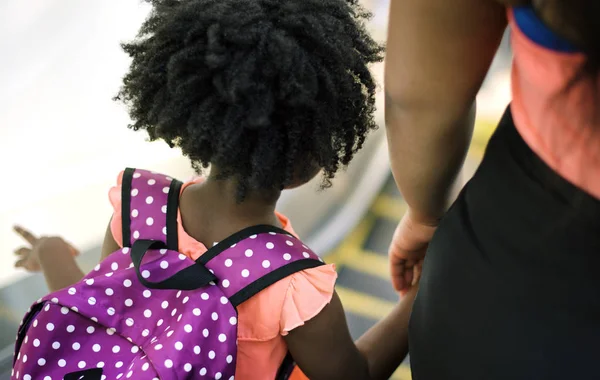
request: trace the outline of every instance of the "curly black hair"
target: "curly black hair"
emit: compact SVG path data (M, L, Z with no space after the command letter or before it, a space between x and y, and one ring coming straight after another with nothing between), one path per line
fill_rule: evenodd
M362 146L369 131L377 128L374 119L376 85L367 65L382 60L384 48L370 37L364 23L372 15L353 0L148 0L154 8L142 26L136 39L121 46L133 59L117 98L127 104L133 123L129 128L147 131L151 140L162 139L172 147L180 147L198 172L214 163L223 171L222 178L233 176L239 180L240 197L249 189L282 189L296 176L308 175L312 161L324 171L323 187L327 187L337 171L347 165Z

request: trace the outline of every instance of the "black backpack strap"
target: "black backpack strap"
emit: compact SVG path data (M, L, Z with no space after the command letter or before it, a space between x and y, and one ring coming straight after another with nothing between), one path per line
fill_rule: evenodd
M286 231L272 226L262 225L244 229L221 242L202 255L198 260L214 273L217 278L217 283L233 305L237 306L274 283L297 272L323 265L323 261L299 240Z

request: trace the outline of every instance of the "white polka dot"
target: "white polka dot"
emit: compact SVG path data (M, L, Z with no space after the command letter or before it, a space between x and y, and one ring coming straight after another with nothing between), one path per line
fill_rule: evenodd
M58 298L55 297L51 299L52 304L53 303L57 303L59 302Z
M162 228L162 231L163 235L167 235L167 231L166 226Z
M95 330L96 329L92 326L88 326L86 330L88 334L93 334Z
M230 285L230 281L226 279L224 279L221 283L224 288L228 288Z
M100 264L97 264L94 268L95 271L98 271L100 268Z
M177 322L180 322L183 316L184 315L180 314L177 319Z
M131 352L131 353L136 354L138 351L139 353L139 347L134 345L133 347L132 345Z
M173 364L172 360L168 359L166 360L165 360L164 364L166 368L172 368Z
M176 308L172 310L171 315L171 316L175 316L176 312L177 314L177 309Z
M186 296L182 301L183 304L186 304L189 300L189 296Z
M98 321L99 320L95 317L91 317L90 319L95 322L97 323Z
M37 318L33 323L33 327L35 328L36 326L37 328L38 322Z
M179 351L183 349L183 345L182 343L178 341L179 342L176 342L174 346L176 350L178 350Z
M131 213L131 215L134 219L135 218L139 215L139 211L137 209L133 209Z
M130 250L128 247L124 247L122 250L123 254L128 254Z
M94 344L92 348L95 353L96 351L96 353L100 351L101 350L101 346L98 344Z
M190 363L186 363L184 366L184 370L187 372L190 372L192 369L192 365Z
M256 239L257 235L255 234L256 235L252 235L251 234L250 239Z
M164 300L166 301L164 301L161 303L161 307L164 309L166 309L169 305L168 301Z
M208 337L210 333L208 329L204 329L203 331L203 335L206 339Z
M32 379L30 375L29 374L25 374L23 377L23 380L30 380Z
M140 235L140 232L139 231L135 231L133 232L133 236L135 239L139 239Z
M68 327L67 325L66 331L70 333L74 332L75 331L75 327L73 325L69 325Z
M198 308L194 308L196 309L192 309L194 310L192 311L195 316L200 316L201 314L201 310Z
M111 316L115 315L116 311L113 307L109 307L107 310L107 314Z
M64 359L60 359L58 362L58 366L62 368L66 366L66 361Z
M105 365L105 363L101 361L102 362L98 362L96 366L98 368L103 368Z
M105 289L105 294L108 296L112 296L114 293L113 289L109 288Z
M44 308L44 309L46 312L49 311L50 307L50 304L47 304Z
M228 355L226 358L226 360L228 364L232 363L233 359L232 355Z
M133 305L133 300L131 299L126 299L124 302L125 306L130 307Z
M208 300L209 298L209 294L207 293L202 293L201 295L201 299L204 300Z
M166 215L167 211L167 206L165 205L164 204L161 208L162 213L165 213Z
M147 329L144 329L142 332L142 336L145 337L147 337L150 333L151 332Z
M69 313L69 309L66 307L61 307L61 312L64 316L65 315Z
M133 175L133 178L139 178L141 177L141 173L137 172L136 171Z
M73 287L72 287L68 289L68 294L71 295L75 295L76 293L76 289Z
M211 317L213 321L217 321L219 317L218 313L214 312L211 315Z
M80 361L78 364L78 368L82 369L86 367L86 365L85 361Z
M86 284L91 286L92 285L94 284L94 279L92 278L88 279L85 282Z
M131 378L133 374L133 371L132 372L131 370L127 373L126 378Z
M160 267L163 269L167 269L169 267L169 263L165 260L164 260L160 262Z
M288 261L291 260L291 255L289 253L285 253L283 256L284 260Z
M248 269L243 269L241 273L242 277L246 278L249 277L250 273Z
M144 315L146 318L150 318L152 315L152 314L151 310L147 309L144 311Z
M167 337L171 337L173 335L174 331L172 330L167 333Z
M52 347L54 349L59 349L61 345L60 344L60 343L56 341L57 342L53 342Z
M310 254L307 252L303 252L303 257L306 258L310 258Z
M168 194L169 192L169 187L164 187L163 189L163 193Z
M145 371L147 371L149 367L149 363L144 363L142 366L142 370Z
M152 226L154 223L154 219L152 217L148 217L146 220L146 224L149 226Z
M72 344L72 349L76 351L80 349L81 347L81 345L77 342L76 342Z
M121 378L123 375L123 373L119 373L121 374L118 374L116 378L117 380Z
M266 248L270 250L274 248L274 244L272 242L268 242L267 244L266 242Z
M163 348L162 344L158 344L153 348L158 351L159 350Z
M45 376L44 379L45 380L51 380L53 379L49 376Z
M234 262L230 259L226 259L224 263L225 266L227 267L231 267L233 263Z
M262 263L263 268L269 268L271 265L270 261L268 260L264 260Z
M289 246L293 246L293 242L288 240L287 239L286 244Z
M131 196L135 197L136 196L139 194L139 190L137 189L132 189L131 192Z
M146 204L152 204L154 200L155 199L151 196L148 196L146 199Z
M210 359L214 359L216 357L216 353L215 352L211 350L208 355L208 356Z
M111 272L108 272L110 273L106 273L105 275L106 277L110 277L115 273Z
M44 366L46 364L46 360L43 358L39 358L37 362L39 366Z
M248 248L245 252L245 256L248 257L252 257L253 253L254 253L253 250L249 249Z
M215 375L215 380L220 380L222 376L223 375L219 372L218 371Z
M27 355L24 355L22 360L24 364L25 363L26 363L28 359ZM20 356L20 353L19 354Z
M180 289L176 294L176 298L180 298L181 294L182 296L182 292Z
M143 296L146 298L150 298L152 294L150 290L147 289L143 291Z
M220 302L224 305L228 303L229 302L227 298L228 297L223 296L220 298Z
M49 323L46 325L46 329L49 331L53 331L55 327L53 323Z
M154 179L149 179L147 183L147 184L151 186L155 184L156 182L156 180Z
M134 320L131 318L127 318L126 321L126 325L130 327L134 325Z
M116 330L116 329L111 327L106 330L107 335L111 336L115 334Z
M184 331L188 333L192 332L192 326L190 324L186 324L184 327Z
M218 337L219 341L222 343L226 341L226 339L227 339L225 334L220 334Z
M183 261L184 260L188 257L182 254L180 254L179 253L178 258Z
M207 370L206 368L202 368L199 372L199 373L201 376L205 376L207 374Z
M230 324L232 325L236 325L237 323L237 318L235 317L231 317L229 320Z
M116 353L120 352L120 346L116 345L114 347L113 345L112 352L116 354Z
M201 353L201 349L200 346L195 346L193 350L196 355L200 354Z

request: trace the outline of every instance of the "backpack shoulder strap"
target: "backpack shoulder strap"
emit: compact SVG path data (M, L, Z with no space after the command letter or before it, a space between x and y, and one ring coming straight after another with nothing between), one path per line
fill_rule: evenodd
M179 196L182 183L179 181L165 175L138 169L128 168L124 171L122 185L122 219L123 247L131 247L136 240L150 240L165 243L169 250L178 250L177 223L177 216Z
M270 226L261 225L245 229L224 240L203 254L197 261L207 267L218 279L217 284L235 307L269 286L290 275L303 270L319 266L324 264L322 260L299 240L284 230Z

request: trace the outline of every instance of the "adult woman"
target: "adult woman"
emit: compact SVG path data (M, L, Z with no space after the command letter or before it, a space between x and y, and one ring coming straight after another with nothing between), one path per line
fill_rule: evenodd
M410 338L411 363L415 380L444 379L593 379L600 373L595 364L600 336L600 281L595 271L600 267L600 116L597 112L599 81L600 31L600 2L593 0L496 1L492 0L392 0L386 69L387 121L393 173L410 209L398 227L389 251L395 287L401 292L410 281L409 268L423 258L427 249L421 286L411 317ZM449 189L464 161L473 126L476 97L508 22L510 26L514 53L513 80L513 100L489 145L480 168L447 213Z

